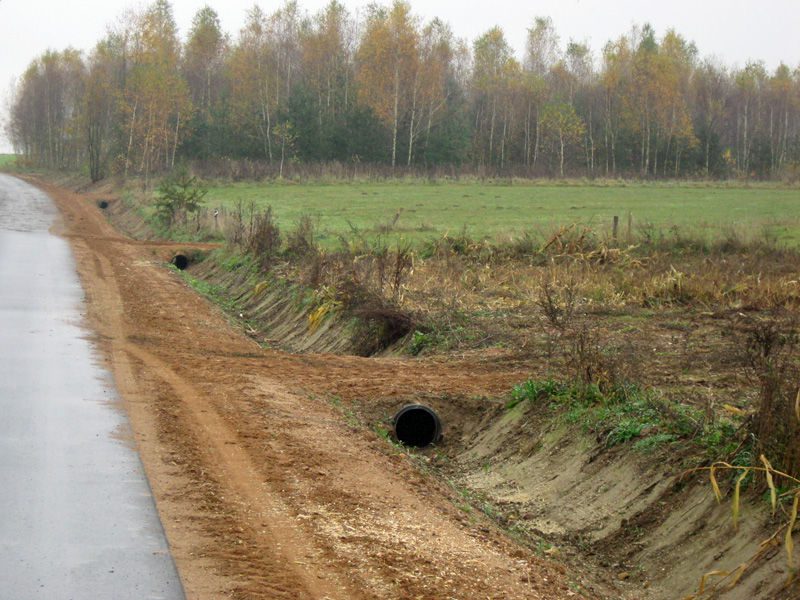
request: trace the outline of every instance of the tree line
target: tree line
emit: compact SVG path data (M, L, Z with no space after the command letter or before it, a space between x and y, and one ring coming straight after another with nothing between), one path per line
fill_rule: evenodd
M582 42L562 43L550 18L537 18L530 26L521 63L498 26L490 29L470 45L455 36L449 26L438 18L424 24L403 0L388 6L370 5L358 20L336 0L311 17L292 0L270 15L254 5L236 37L222 31L217 13L207 6L198 11L184 41L180 38L169 1L157 0L152 5L128 12L90 52L49 50L32 61L13 89L7 131L17 151L33 164L61 168L87 168L94 181L111 173L147 175L172 169L177 161L220 158L265 160L283 167L287 161L365 163L418 167L455 165L490 174L511 172L528 176L778 178L800 170L800 69L782 64L770 72L758 61L734 69L700 57L696 46L671 29L659 38L650 25L635 28L595 52Z

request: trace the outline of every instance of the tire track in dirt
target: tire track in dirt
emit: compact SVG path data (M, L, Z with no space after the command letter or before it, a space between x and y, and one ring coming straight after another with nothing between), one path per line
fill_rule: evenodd
M230 474L237 497L232 502L237 506L236 537L255 537L254 545L275 551L247 557L247 553L214 549L213 554L240 569L249 561L250 580L257 579L256 595L269 598L354 598L358 595L341 585L336 573L326 573L324 578L297 567L316 553L296 532L287 518L288 511L275 497L258 489L259 477L249 458L214 410L198 392L155 356L126 339L115 336L114 332L124 331L122 306L120 290L110 261L91 247L96 242L120 242L117 238L109 236L76 236L76 255L90 255L95 283L90 292L99 296L93 304L104 307L96 317L97 330L111 334L104 338L116 376L126 382L120 392L132 402L146 402L134 382L137 378L133 373L132 363L139 362L151 376L164 381L173 391L165 397L169 404L194 402L197 408L186 413L196 419L194 437L211 443L215 456L223 458L225 471ZM226 541L235 548L243 544L241 539ZM198 443L194 453L204 452ZM246 536L243 526L244 522L249 525ZM248 507L259 507L256 512Z
M172 389L175 395L174 399L186 405L192 404L190 413L199 434L211 447L206 449L222 461L221 467L229 475L228 480L235 495L234 503L241 520L246 523L259 546L274 548L276 556L268 558L269 563L289 565L278 570L284 580L282 589L296 592L297 598L303 595L314 598L355 598L357 593L343 585L337 573L329 571L322 577L306 569L305 565L312 561L319 563L320 554L290 520L291 512L261 479L261 475L237 438L203 395L155 356L133 344L124 344L123 351L134 357Z
M563 569L544 562L507 539L483 515L466 514L451 503L452 491L420 474L402 454L391 454L371 432L354 433L330 405L298 392L303 388L329 389L337 378L368 382L367 389L401 385L390 380L403 369L399 363L337 357L300 357L265 351L228 325L220 311L190 290L143 245L118 243L118 236L91 201L51 186L41 185L60 206L87 295L90 320L107 355L136 433L136 440L189 598L557 598L576 597L566 584ZM438 377L438 364L423 375L432 385L449 386L457 375L452 369Z

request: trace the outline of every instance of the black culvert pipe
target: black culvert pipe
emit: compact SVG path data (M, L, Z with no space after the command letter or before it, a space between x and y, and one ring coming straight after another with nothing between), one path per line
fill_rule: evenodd
M109 205L109 202L105 200L102 200L98 202L97 205L100 209L107 209Z
M393 418L394 431L396 438L405 445L421 448L437 442L442 438L442 424L437 414L429 407L418 404L405 405Z
M176 254L171 261L174 266L179 270L184 270L188 267L190 262L187 256L180 254Z

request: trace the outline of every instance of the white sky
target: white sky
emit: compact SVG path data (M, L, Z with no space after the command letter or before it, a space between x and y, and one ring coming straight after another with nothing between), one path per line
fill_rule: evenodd
M641 0L546 0L532 1L496 0L477 2L466 0L411 0L414 12L427 20L437 16L450 23L455 34L471 41L493 25L501 26L513 47L521 54L527 29L536 16L551 16L563 43L571 39L587 42L597 52L607 41L628 31L633 24L651 23L660 36L671 27L697 44L701 56L713 55L729 66L743 65L750 59L761 59L771 69L783 61L793 67L800 65L800 0L672 0L668 2ZM68 46L88 50L105 34L106 26L117 19L126 8L142 4L136 1L96 0L0 0L0 123L6 118L8 87L33 58L49 48L60 50ZM246 10L254 4L254 0L172 0L174 12L182 34L186 32L196 11L207 3L219 13L225 31L235 36L243 22ZM300 0L301 8L312 13L326 5L328 0ZM268 13L281 7L282 0L261 0L257 3ZM341 0L352 11L367 4L364 0ZM0 152L11 151L0 125Z

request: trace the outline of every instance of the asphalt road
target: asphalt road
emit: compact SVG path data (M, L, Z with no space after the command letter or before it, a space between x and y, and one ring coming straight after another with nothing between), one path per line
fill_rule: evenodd
M132 445L129 426L119 406L110 374L103 368L81 322L84 298L68 242L48 232L58 213L45 193L14 178L0 174L0 598L18 600L45 598L49 600L115 599L182 599L184 595L138 455Z

